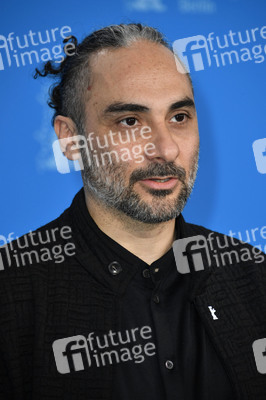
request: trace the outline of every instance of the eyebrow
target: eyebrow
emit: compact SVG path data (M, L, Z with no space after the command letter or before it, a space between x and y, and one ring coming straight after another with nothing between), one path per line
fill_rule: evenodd
M187 107L194 108L195 110L195 104L193 100L189 97L185 97L185 98L172 104L169 108L169 111L173 111L180 108Z
M139 104L133 103L129 103L115 102L117 103L113 103L106 107L103 113L106 114L112 113L133 112L146 112L150 111L150 108L146 106ZM185 98L178 101L170 105L169 110L169 111L173 111L183 107L188 107L195 108L195 104L193 100L189 97L185 97Z
M116 113L128 111L131 112L145 112L149 111L149 108L145 106L139 104L131 103L124 103L118 102L116 103L110 104L104 111L105 114L110 113Z

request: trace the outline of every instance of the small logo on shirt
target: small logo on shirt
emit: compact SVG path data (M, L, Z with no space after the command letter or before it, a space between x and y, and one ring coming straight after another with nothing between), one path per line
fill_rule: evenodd
M217 320L218 318L215 313L216 313L216 311L212 306L208 306L209 309L212 316L213 320Z

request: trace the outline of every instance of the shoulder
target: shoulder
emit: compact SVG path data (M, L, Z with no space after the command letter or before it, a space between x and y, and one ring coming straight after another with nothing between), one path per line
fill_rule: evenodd
M56 263L63 259L63 253L65 249L69 253L73 237L73 225L71 217L70 209L68 208L57 218L33 231L31 231L19 237L13 237L13 240L0 247L0 279L4 277L6 271L10 277L14 271L15 276L19 269L19 274L27 274L25 267L36 265L48 265L50 261Z
M180 240L184 243L176 244L176 248L178 251L183 247L190 255L190 260L200 260L203 256L204 263L216 269L229 271L227 267L232 270L240 270L243 274L247 273L252 269L263 272L265 275L266 260L266 256L259 246L255 247L234 237L215 231L209 229L202 226L185 222L185 237Z

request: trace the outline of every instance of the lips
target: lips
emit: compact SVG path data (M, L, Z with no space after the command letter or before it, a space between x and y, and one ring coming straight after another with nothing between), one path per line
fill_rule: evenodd
M162 179L152 178L153 179L149 179L157 182L165 182L170 180L171 178Z
M147 187L154 189L162 189L160 190L172 189L176 186L178 182L178 178L170 177L153 177L151 178L145 179L138 181L142 184Z

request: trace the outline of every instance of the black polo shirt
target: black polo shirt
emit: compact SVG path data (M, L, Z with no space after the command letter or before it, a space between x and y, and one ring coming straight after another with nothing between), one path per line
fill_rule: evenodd
M151 327L151 339L155 346L155 355L145 357L144 361L137 363L131 360L113 364L113 378L112 399L134 400L138 399L155 400L234 400L233 391L228 377L207 333L193 305L189 300L191 278L190 274L178 274L172 249L156 261L149 265L128 251L101 231L88 213L83 190L77 198L80 217L86 221L87 232L90 240L89 246L103 265L109 264L114 274L119 273L119 268L123 269L123 265L137 266L137 271L129 283L125 292L118 300L118 306L117 324L121 333L133 328ZM176 228L177 238L182 238L183 217L179 216L176 220Z

